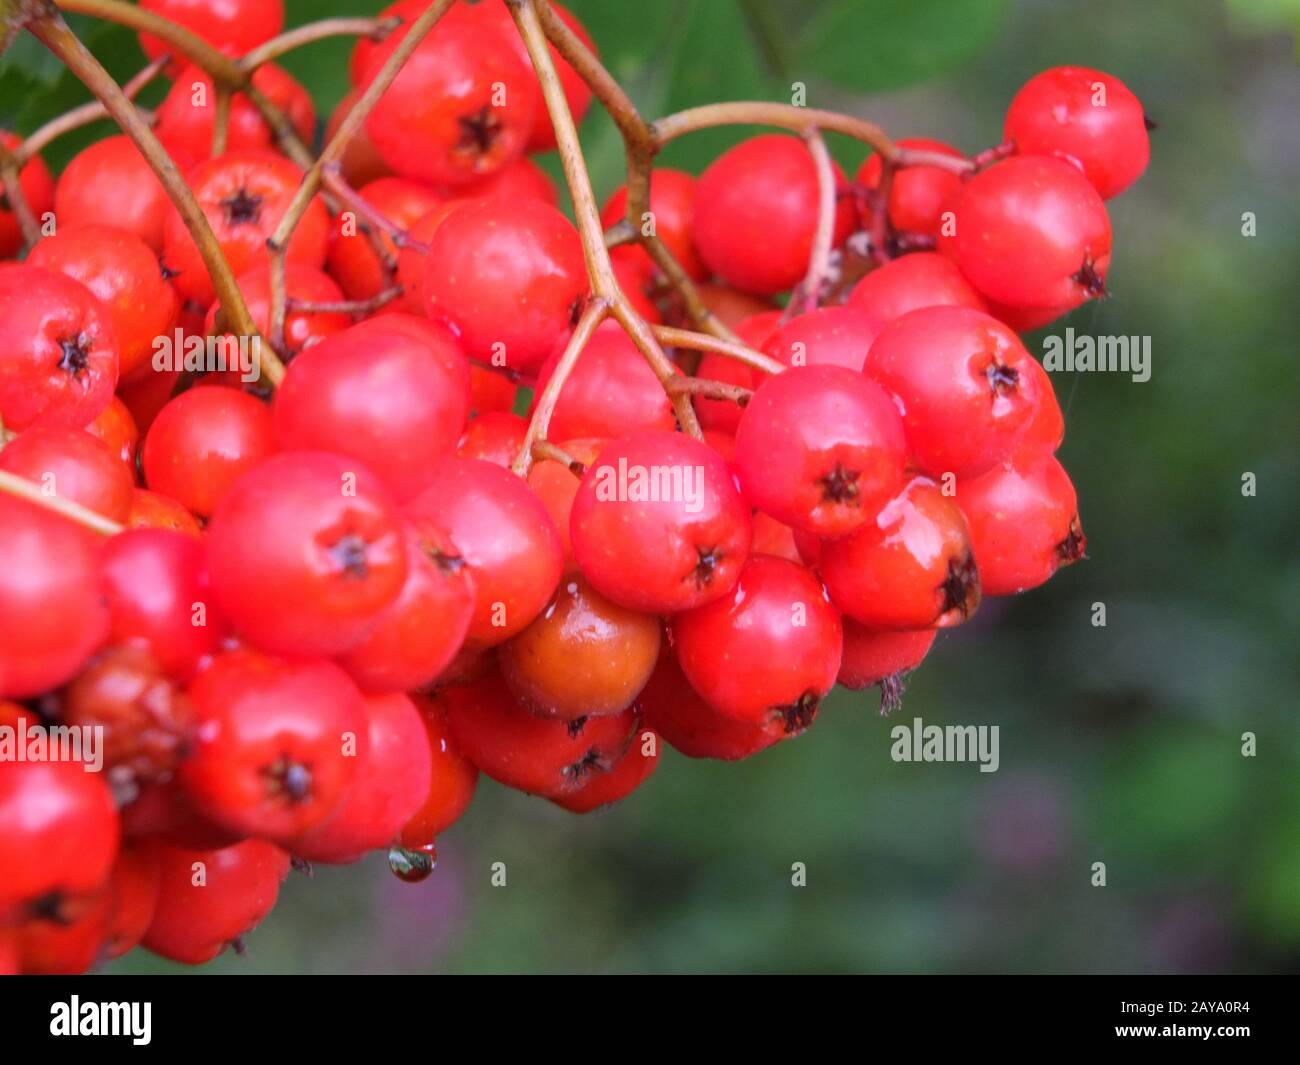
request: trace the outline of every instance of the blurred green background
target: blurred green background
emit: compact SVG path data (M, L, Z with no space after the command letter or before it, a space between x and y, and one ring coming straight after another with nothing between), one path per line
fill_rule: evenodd
M936 136L971 152L999 141L1003 109L1019 84L1041 68L1066 62L1100 67L1126 80L1159 124L1146 177L1111 206L1116 242L1110 298L1053 327L1152 338L1152 380L1141 385L1122 375L1055 375L1069 425L1061 457L1077 484L1091 558L1020 600L987 602L971 625L943 636L909 687L899 721L1001 725L1001 767L893 764L875 693L836 694L808 735L739 765L693 762L668 751L651 783L616 810L580 818L484 782L469 814L444 837L435 876L418 887L398 883L381 860L293 877L244 958L222 957L207 972L639 971L1128 972L1300 971L1300 619L1297 286L1300 281L1300 81L1296 67L1296 0L821 0L572 0L610 65L648 115L719 99L789 99L791 82L807 82L808 102L871 117L895 135ZM25 132L84 97L26 42L0 72L0 119ZM345 92L347 43L329 41L286 62L326 110ZM582 128L598 195L618 184L621 153L611 123L594 113ZM142 62L130 34L81 23L94 49L124 79ZM673 145L663 162L698 171L743 130L701 134ZM380 8L362 0L288 1L291 21ZM183 971L137 951L109 972ZM859 146L836 142L840 162L856 169ZM69 137L48 154L60 166L78 145ZM506 863L507 887L489 885L492 863ZM806 863L807 887L791 886L792 863ZM1257 475L1258 495L1242 497L1243 473ZM1241 755L1245 731L1257 735L1257 756ZM1107 886L1091 886L1096 861L1106 862ZM1090 624L1096 602L1106 604L1107 627ZM1257 235L1242 236L1243 211L1257 218Z

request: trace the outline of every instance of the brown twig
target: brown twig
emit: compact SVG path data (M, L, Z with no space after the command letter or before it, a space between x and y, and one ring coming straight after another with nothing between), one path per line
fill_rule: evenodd
M15 152L0 142L0 181L6 200L18 223L22 234L25 249L30 249L41 237L40 227L21 187L21 165Z
M391 16L386 18L356 17L339 17L324 19L289 30L251 50L239 60L239 65L250 74L259 67L305 45L336 36L356 36L381 41L403 23L400 18Z
M704 352L711 352L725 356L761 372L772 374L780 373L787 369L786 365L739 342L723 340L714 336L668 326L655 325L653 330L660 341L668 346Z
M533 455L535 459L547 460L556 462L566 466L572 474L580 478L584 476L587 468L586 464L560 447L547 440L538 440L533 446Z
M741 407L747 405L753 394L753 390L745 387L704 378L690 377L679 377L669 384L670 394L696 395L712 399L736 402Z
M791 298L790 305L801 304L804 314L815 310L819 304L822 288L828 273L833 249L837 204L836 181L833 162L820 131L814 128L804 132L804 138L816 167L818 183L818 219L807 272L796 295L802 299Z
M47 494L35 483L6 471L0 471L0 491L22 499L57 513L95 532L105 535L114 535L123 531L125 527L73 501Z
M287 308L289 312L302 314L325 313L339 313L360 316L368 315L402 296L406 290L400 286L393 286L378 293L374 296L363 300L319 301L300 300L291 296L287 297Z

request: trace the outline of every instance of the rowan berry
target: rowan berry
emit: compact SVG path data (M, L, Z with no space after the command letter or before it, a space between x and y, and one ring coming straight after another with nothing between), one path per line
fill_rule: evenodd
M654 235L658 236L687 274L695 280L705 280L709 273L695 249L693 238L696 178L686 172L669 168L656 168L651 173L649 210L652 217L633 220L639 231L652 222ZM607 229L625 219L627 208L627 185L622 185L608 198L601 211L601 222ZM629 246L627 250L637 268L651 274L657 269L643 248Z
M241 55L276 36L283 30L285 19L283 0L189 0L141 0L141 7L189 30L216 48L230 55ZM171 50L164 41L146 33L140 33L140 46L151 60L167 53Z
M26 204L38 221L52 208L55 198L55 184L47 166L38 154L33 156L19 171L19 186ZM14 256L24 247L24 237L16 217L4 195L0 192L0 261ZM12 152L22 146L22 138L6 130L0 130L0 144Z
M461 458L486 460L500 466L509 468L518 456L527 432L528 422L525 418L506 411L496 411L478 415L471 419L457 446L456 455Z
M899 675L915 669L926 656L937 636L937 629L903 630L869 628L847 616L843 618L844 630L843 656L837 682L846 688L858 690L877 684L883 685ZM894 708L882 703L882 710Z
M110 218L114 227L135 234L156 253L162 252L164 224L170 209L170 201L156 174L128 136L115 135L90 145L73 157L58 179L54 194L54 209L60 227L67 228L101 224Z
M705 352L700 360L695 377L753 389L764 375L738 360L720 354ZM742 415L742 408L733 401L696 396L693 402L703 428L734 433ZM781 324L782 311L768 310L741 319L730 326L742 343L761 351Z
M350 300L366 300L378 295L387 287L384 265L376 253L365 227L371 224L351 211L345 211L336 219L327 264L328 270ZM403 178L382 177L360 188L358 193L372 209L402 229L407 231L419 219L442 205L445 197L422 183ZM396 262L399 251L391 236L380 230L379 241L390 258Z
M169 496L137 488L132 495L132 506L126 522L128 529L156 529L172 531L196 538L202 538L202 528L194 515L181 504Z
M747 721L720 713L703 700L686 679L674 654L665 647L658 664L638 699L638 705L644 710L646 723L675 749L688 757L735 761L749 757L777 743L782 737Z
M931 252L918 252L899 257L873 270L855 284L847 299L847 305L871 317L879 330L911 311L932 306L956 306L988 311L986 304L949 257Z
M893 176L888 196L887 213L890 225L894 230L936 237L942 224L943 213L960 187L961 177L956 172L939 166L919 165L898 168ZM898 148L925 151L961 160L962 154L944 142L925 138L902 138L895 143ZM879 155L871 154L857 171L856 180L863 188L873 191L878 188L882 167ZM870 226L872 213L865 197L860 213L863 227Z
M113 902L112 916L107 927L104 945L105 958L111 959L124 955L140 943L153 918L160 890L160 865L158 852L154 847L125 845L120 850L110 874L109 887Z
M52 425L32 427L20 434L0 451L0 469L31 481L52 497L79 504L117 522L126 521L130 510L134 485L132 474L105 443L80 429Z
M447 721L446 700L440 696L424 696L418 694L411 696L422 716L432 763L429 790L420 807L400 831L399 845L415 848L432 844L436 838L462 816L472 800L480 771L461 753Z
M352 326L352 317L340 311L295 309L291 302L286 308L283 351L287 359L294 358L303 350ZM288 300L309 303L335 303L344 300L344 294L332 278L322 270L301 263L289 262L285 264L285 292ZM263 337L269 337L271 330L270 266L264 265L240 276L237 283L254 324ZM216 302L208 311L205 321L206 334L214 337L222 333L216 322L222 306ZM221 380L234 385L242 385L243 369L224 371ZM239 340L232 334L228 334L231 343Z
M792 367L830 365L846 367L856 372L861 370L868 351L884 324L850 305L821 308L795 317L781 325L769 336L762 346L764 352Z
M584 814L605 808L624 799L648 780L657 767L660 755L660 738L652 729L644 728L636 733L628 750L605 772L589 776L573 791L547 797L555 804L573 813Z

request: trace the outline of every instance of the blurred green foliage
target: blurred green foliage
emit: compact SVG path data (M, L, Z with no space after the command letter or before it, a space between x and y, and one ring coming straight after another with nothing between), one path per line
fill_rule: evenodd
M811 733L738 766L691 762L669 751L653 781L619 809L581 819L484 782L471 813L445 837L439 871L421 887L400 885L375 861L292 880L244 959L223 957L216 972L625 971L1271 971L1300 968L1300 546L1296 283L1300 278L1300 147L1295 0L912 0L572 0L608 64L648 115L719 99L788 99L794 81L808 84L808 103L873 117L894 134L941 137L971 152L999 140L1002 112L1018 85L1038 69L1063 62L1099 66L1125 79L1160 124L1142 183L1111 205L1116 238L1111 300L1079 310L1067 323L1082 331L1152 337L1153 378L1143 385L1118 375L1056 376L1069 427L1061 456L1078 487L1091 558L1019 600L987 602L971 625L943 636L909 689L900 719L1001 725L1001 770L984 776L968 765L895 765L873 693L836 695ZM0 119L24 131L84 98L28 41L0 62ZM346 90L347 41L328 41L285 61L327 112ZM599 196L620 182L621 150L611 123L594 113L582 130ZM705 132L671 145L662 162L696 171L747 130ZM80 25L113 74L125 79L142 61L129 33ZM379 8L359 0L288 1L292 21ZM137 952L110 971L180 970ZM859 165L860 146L837 140L833 149L847 168ZM71 137L48 153L58 166L86 139ZM508 887L489 887L491 863L506 862ZM808 887L791 887L792 863L807 863ZM1257 474L1258 496L1242 497L1242 473ZM1091 886L1092 864L1106 862L1106 887ZM1107 627L1090 624L1095 602L1107 605ZM1257 756L1240 753L1245 731L1257 735ZM1257 218L1257 236L1242 236L1243 212Z

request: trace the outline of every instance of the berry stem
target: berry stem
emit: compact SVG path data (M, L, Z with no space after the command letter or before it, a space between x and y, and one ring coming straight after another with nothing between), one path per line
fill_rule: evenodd
M885 159L894 160L901 151L879 126L855 117L835 112L774 102L754 101L739 101L710 104L684 110L654 121L651 125L656 152L671 142L688 133L725 125L764 125L787 129L801 134L812 129L839 133L866 143Z
M322 180L324 187L334 194L339 200L371 225L389 236L398 248L410 248L425 256L429 253L428 245L410 237L406 230L389 219L346 182L338 163L331 163L324 170Z
M0 471L0 491L18 497L59 514L97 533L110 536L124 531L125 527L77 503L47 494L36 484L6 471Z
M213 135L210 156L215 158L221 155L226 151L231 111L232 93L226 88L219 85L215 87Z
M735 402L743 408L753 396L753 390L745 387L709 379L693 377L679 377L669 384L670 393L676 393L701 396L712 399Z
M574 122L548 46L548 37L539 18L539 8L545 8L545 0L506 0L529 54L540 83L554 132L572 202L593 295L607 301L611 312L640 351L667 392L667 385L676 375L676 368L657 341L651 328L638 314L620 288L613 271L590 178ZM683 431L697 438L702 434L689 396L670 393L677 419ZM531 442L528 456L521 455L517 463L531 461ZM548 387L560 376L558 370Z
M714 336L668 326L654 326L656 338L668 346L723 355L750 367L769 374L781 373L787 368L784 364L739 342L723 340Z
M381 41L400 25L402 20L395 17L381 18L359 17L334 17L306 24L287 31L251 50L239 60L239 66L250 74L259 67L305 45L336 36L350 36L365 37L375 41Z
M454 0L435 0L416 20L377 73L316 161L308 168L297 193L268 244L270 263L271 338L273 344L283 345L286 302L285 265L287 248L294 231L323 182L326 169L340 161L347 146L359 130L372 109L427 34L450 7Z
M123 91L67 25L57 11L51 9L27 21L26 28L86 85L124 132L128 135L154 171L180 215L197 247L212 281L222 308L236 333L243 336L256 337L258 332L232 272L202 209L171 158ZM278 386L284 375L284 366L273 352L263 350L260 366L261 375L273 386Z
M21 162L25 163L62 135L109 116L104 104L95 100L72 109L44 124L26 138L15 154ZM158 74L166 64L167 57L161 56L151 62L122 86L123 94L132 101Z
M5 198L19 225L23 238L25 250L31 248L40 238L40 228L33 214L21 187L21 164L16 154L0 142L0 186L2 186Z
M401 285L388 287L374 296L363 300L321 301L300 300L290 296L287 300L287 311L306 314L327 313L342 313L357 316L366 316L402 296L405 290Z
M805 131L803 136L816 166L819 192L818 219L808 269L796 298L791 299L791 305L802 303L802 312L807 313L817 309L823 285L828 275L833 247L837 204L837 193L833 162L820 131L815 128Z
M576 365L578 358L598 326L611 312L611 303L606 297L595 296L588 303L577 323L552 375L539 396L518 455L511 467L516 474L526 478L531 467L536 446L545 440L560 393Z

